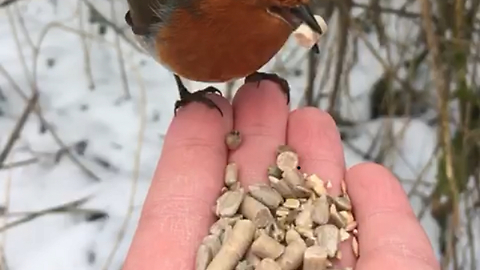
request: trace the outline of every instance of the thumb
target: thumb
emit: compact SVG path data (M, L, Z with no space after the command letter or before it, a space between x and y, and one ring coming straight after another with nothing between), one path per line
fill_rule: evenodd
M358 236L360 256L356 265L356 270L378 270L382 269L397 270L417 269L434 270L440 269L439 264L433 253L433 249L424 231L416 217L410 205L407 197L398 180L384 167L374 163L365 163L352 167L347 171L346 180L348 191L351 198L358 225Z

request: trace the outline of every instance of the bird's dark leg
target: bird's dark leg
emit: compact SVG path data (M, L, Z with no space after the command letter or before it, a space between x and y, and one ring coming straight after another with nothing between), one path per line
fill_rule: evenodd
M214 108L218 110L223 117L221 109L210 99L205 95L210 94L217 94L222 96L222 93L217 89L211 86L205 89L197 91L192 93L188 91L188 90L184 85L178 75L174 74L175 79L178 89L180 97L180 100L176 101L174 110L175 114L179 108L184 106L192 102L197 102L202 103L206 105L210 108Z
M257 82L257 88L259 85L261 80L268 80L277 83L280 87L283 93L286 95L287 99L287 104L289 104L290 98L290 88L288 82L284 79L275 74L271 73L255 72L246 77L245 79L245 83L253 82Z

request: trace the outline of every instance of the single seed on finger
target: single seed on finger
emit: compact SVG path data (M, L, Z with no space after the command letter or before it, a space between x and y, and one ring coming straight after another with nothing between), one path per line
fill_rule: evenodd
M249 220L238 220L235 224L230 235L223 244L220 250L210 263L208 266L207 270L233 270L238 263L245 254L250 244L252 243L255 231L255 224Z
M301 186L305 185L304 184L304 179L302 174L296 169L288 169L284 170L282 175L284 180L288 183L290 187Z
M297 154L291 151L286 151L282 152L277 156L276 163L278 167L279 168L283 171L288 170L297 170L298 162L299 164L298 156Z
M227 165L225 171L225 185L227 186L231 186L236 183L238 182L238 168L237 164L232 162Z
M316 228L315 233L317 237L318 245L319 245L325 248L329 257L334 257L336 253L338 248L338 244L340 241L339 233L339 229L334 225L330 224L325 224L327 225L323 225Z
M225 141L228 148L228 149L233 150L237 149L240 145L242 140L241 137L240 132L237 130L231 130L226 136Z
M247 194L244 198L242 203L240 207L240 211L244 217L254 222L258 228L263 228L267 226L273 222L273 217L269 209L263 204Z
M307 248L304 254L303 265L303 270L325 270L327 267L328 255L326 249L320 246L312 246L308 248Z
M249 186L249 192L251 196L259 201L271 209L275 209L276 208L283 202L283 198L280 193L267 184L259 183L261 184L257 184Z
M237 212L242 202L245 195L243 188L239 188L241 189L226 192L217 199L216 210L216 215L220 217L230 217L234 216Z
M273 260L269 258L266 258L262 260L255 269L256 270L282 270L282 269L278 263Z
M198 270L206 270L208 265L212 259L212 255L210 250L207 246L202 244L198 249L196 255L196 264L195 269Z
M263 233L253 242L251 248L253 253L257 256L262 259L267 258L275 259L282 255L285 249L285 247L269 236L267 234Z
M311 215L312 220L317 224L322 225L327 223L329 219L330 214L329 209L329 207L326 195L322 195L314 201L312 210Z
M285 180L276 178L277 177L269 176L269 179L271 186L281 194L283 198L287 199L288 198L295 198L295 196L292 189L290 187Z
M299 239L299 240L294 241L287 245L284 252L277 260L277 262L280 266L282 270L294 270L301 266L303 259L304 252L308 248L303 240Z

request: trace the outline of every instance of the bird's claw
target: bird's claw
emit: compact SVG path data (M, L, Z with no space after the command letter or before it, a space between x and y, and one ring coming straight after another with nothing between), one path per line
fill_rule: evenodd
M259 86L261 81L264 80L268 80L278 84L280 87L282 91L286 96L287 100L287 104L289 104L290 98L290 88L288 82L284 79L273 73L255 72L246 77L244 82L247 83L253 82L257 82L257 87Z
M197 102L202 103L206 105L210 108L214 108L218 110L222 116L223 118L223 113L219 107L210 99L205 95L212 94L216 94L222 96L222 92L214 87L210 86L206 88L192 93L188 91L188 94L182 95L181 99L175 102L174 114L176 115L177 111L180 107L183 107L192 102Z

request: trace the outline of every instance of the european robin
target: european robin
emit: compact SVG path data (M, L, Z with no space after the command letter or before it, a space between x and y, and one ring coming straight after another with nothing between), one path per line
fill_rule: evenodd
M178 87L180 98L175 104L175 112L180 107L194 101L203 103L212 108L216 108L222 114L221 110L205 95L209 93L222 94L218 89L211 87L194 92L189 92L179 77L202 82L225 82L245 77L245 82L259 82L264 79L273 81L279 84L289 100L289 85L285 80L274 74L256 72L264 65L279 51L294 30L304 22L314 31L322 35L322 30L308 6L308 0L128 0L129 9L125 15L125 19L141 46L157 61L173 73ZM311 48L318 52L318 47Z

